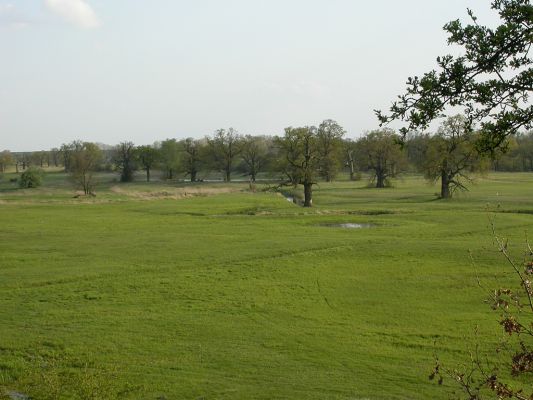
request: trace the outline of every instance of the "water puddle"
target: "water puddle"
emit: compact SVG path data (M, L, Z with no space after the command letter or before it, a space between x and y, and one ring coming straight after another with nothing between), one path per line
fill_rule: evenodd
M303 204L302 200L296 197L289 193L285 192L281 192L281 195L289 202L296 205L303 206Z
M349 229L368 229L376 226L373 224L352 223L339 223L337 224L324 224L320 226L322 226L334 228Z

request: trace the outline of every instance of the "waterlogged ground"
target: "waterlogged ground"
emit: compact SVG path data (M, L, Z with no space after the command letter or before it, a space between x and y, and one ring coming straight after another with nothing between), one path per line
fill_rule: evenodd
M320 183L316 188L313 210L303 209L259 184L252 193L248 184L119 184L104 176L96 198L76 198L62 174L49 175L43 189L19 191L4 179L0 185L0 388L30 394L38 398L79 398L88 393L100 398L164 399L446 399L450 393L427 379L436 352L446 363L466 360L475 325L479 325L479 340L486 344L496 343L501 336L495 317L483 302L487 294L477 286L477 276L489 285L511 278L491 239L489 217L494 219L498 232L511 238L511 248L520 255L525 232L533 226L533 176L529 174L496 174L480 179L470 192L452 201L435 201L435 188L416 176L395 182L395 188L379 190L367 188L365 182ZM366 229L349 229L360 225Z

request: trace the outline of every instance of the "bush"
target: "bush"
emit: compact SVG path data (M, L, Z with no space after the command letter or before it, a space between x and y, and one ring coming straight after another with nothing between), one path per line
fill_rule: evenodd
M45 172L39 168L31 167L24 172L22 174L19 181L19 186L22 188L34 188L39 187L42 183L43 177Z

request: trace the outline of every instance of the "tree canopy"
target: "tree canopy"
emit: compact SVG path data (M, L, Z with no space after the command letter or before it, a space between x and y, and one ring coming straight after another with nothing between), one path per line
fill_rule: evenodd
M405 137L408 131L426 129L433 120L447 115L452 108L463 107L470 128L479 122L481 134L477 147L483 151L491 151L503 145L508 137L522 129L531 129L533 125L533 105L527 103L533 87L533 72L530 51L533 40L533 7L528 0L493 0L490 7L499 14L501 24L495 28L482 25L472 11L468 10L471 22L465 26L460 20L451 21L443 27L449 33L448 44L460 46L464 53L459 56L446 55L437 59L437 68L423 75L408 78L406 91L391 107L388 114L375 110L382 125L395 120L401 120L407 124L401 131Z
M484 159L475 149L475 145L477 134L465 128L465 118L461 115L450 117L443 122L435 135L431 136L426 142L425 155L421 168L425 174L426 179L433 181L440 180L441 184L440 198L451 198L453 194L456 190L467 190L465 183L471 181L471 176L473 172L482 170L485 166Z
M321 154L316 127L299 127L297 128L289 127L285 129L285 136L275 139L280 149L280 156L282 157L285 173L290 179L293 184L301 184L304 188L304 207L312 207L312 186L317 183L316 181L321 159Z
M357 141L357 147L360 155L359 162L362 168L369 170L377 188L382 188L386 187L390 178L396 176L400 171L406 162L404 153L398 143L398 136L393 130L385 128L386 129L371 131Z

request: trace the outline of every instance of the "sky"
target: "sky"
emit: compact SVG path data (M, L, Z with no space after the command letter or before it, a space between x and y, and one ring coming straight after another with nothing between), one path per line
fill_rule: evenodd
M111 144L128 140L140 145L170 138L201 137L212 134L216 129L233 127L243 134L281 134L286 126L318 125L323 119L334 119L346 129L348 137L356 137L379 126L373 109L387 109L398 94L402 93L408 76L419 75L434 68L436 56L458 51L446 46L445 22L459 18L467 22L467 7L475 11L481 23L493 24L498 21L487 0L156 0L0 0L0 150L31 151L53 148L76 139Z

